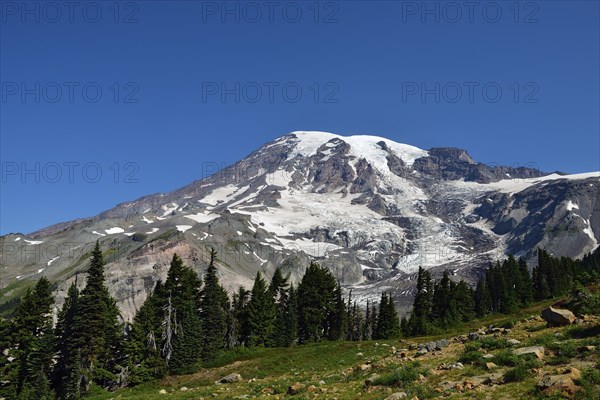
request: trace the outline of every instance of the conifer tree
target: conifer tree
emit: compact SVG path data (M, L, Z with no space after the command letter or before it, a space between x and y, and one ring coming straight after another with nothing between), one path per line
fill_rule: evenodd
M299 339L301 343L320 341L329 336L329 328L330 314L336 310L335 292L337 285L336 280L329 270L323 268L316 263L311 263L303 277L298 288L298 329Z
M19 399L31 399L38 398L42 400L49 400L55 397L50 388L50 382L52 366L52 360L54 353L54 334L52 326L52 313L53 299L49 281L45 278L41 278L36 284L33 290L29 290L22 300L17 309L13 324L13 332L14 345L10 346L14 349L15 364L17 369L14 384L14 396Z
M202 325L204 334L203 347L203 360L209 360L217 356L218 352L225 348L225 339L229 322L229 314L230 302L226 291L220 284L217 276L216 259L217 252L212 248L211 249L209 266L204 281L204 286L201 292L200 305Z
M355 333L354 336L356 336L356 330L360 331L360 326L356 314L349 324L348 321L348 315L346 311L346 306L343 297L341 285L338 282L334 291L334 304L328 319L328 339L333 341L343 339L347 330L351 330Z
M53 373L53 386L59 399L76 399L80 398L81 370L81 359L80 350L77 344L76 332L73 330L75 317L78 314L79 292L76 281L69 288L63 305L58 314L57 323L55 330L56 342L56 351L57 357Z
M273 335L271 342L274 346L281 347L286 347L290 345L293 340L289 338L289 333L288 318L287 314L289 311L290 292L288 280L290 276L284 277L279 267L277 267L270 283L269 290L273 298L275 309L275 319L273 329Z
M132 372L129 383L133 385L155 379L159 379L163 377L166 372L166 364L160 353L161 337L161 325L163 317L163 309L165 305L165 295L162 283L159 279L156 284L154 289L147 298L135 315L129 334L128 341L128 352L130 356L130 363Z
M455 305L452 297L452 293L448 271L446 269L443 273L442 279L434 284L434 290L432 298L431 320L436 322L438 326L442 327L442 328L453 325L455 318L454 314L455 310Z
M203 340L203 328L199 313L199 305L201 281L195 272L184 265L180 257L174 254L164 287L165 295L165 300L163 308L161 343L161 353L167 364L170 372L178 374L188 373L195 371L201 359Z
M518 295L521 306L526 306L530 304L533 300L533 285L531 277L528 270L527 264L524 258L520 257L518 261L519 279L519 283L517 287Z
M481 317L487 315L491 312L491 298L485 276L478 281L475 292L474 296L475 310L477 316Z
M367 301L365 311L365 318L362 330L362 336L363 340L370 340L372 339L373 329L373 317L371 312L371 308L370 301L368 298Z
M462 322L466 322L474 318L475 314L474 292L464 280L460 280L454 287L453 294L454 301L456 305L456 309L457 315L458 320Z
M374 334L374 339L388 339L398 337L400 334L400 323L391 294L383 291L381 298L377 324Z
M253 286L251 293L251 297L248 303L248 327L249 331L248 346L263 346L267 347L272 345L273 333L275 318L275 307L273 297L273 292L267 287L266 282L258 271Z
M251 294L251 292L240 285L238 292L233 295L233 305L232 310L234 327L231 329L235 331L234 337L235 336L237 345L241 345L246 343L249 337L248 318L248 311L247 307Z
M433 287L430 273L419 266L417 281L417 291L414 302L413 309L411 316L410 323L413 335L423 335L428 333L430 329L430 317L432 302Z
M298 337L298 311L297 292L293 285L289 289L289 293L287 301L285 305L284 322L285 329L284 335L280 340L279 345L286 347L292 346L296 341Z
M98 241L96 243L90 263L86 285L79 298L77 312L73 319L73 339L80 354L81 388L81 394L87 393L93 381L102 387L114 387L119 384L117 374L121 371L124 353L123 342L123 327L119 320L120 315L115 301L110 295L104 281L104 262Z

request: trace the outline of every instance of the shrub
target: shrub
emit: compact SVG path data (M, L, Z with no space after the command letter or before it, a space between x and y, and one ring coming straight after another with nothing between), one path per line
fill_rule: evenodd
M477 351L467 351L461 355L458 360L459 361L464 364L471 363L471 364L480 366L484 364L485 359L484 361L483 355L481 352Z
M481 348L483 348L489 350L503 349L509 347L510 347L510 345L507 340L508 339L500 338L490 337L486 337L480 340L481 345L480 343Z
M510 351L506 350L500 352L494 356L493 361L496 365L509 366L513 367L518 365L522 363L522 360L516 355Z
M418 379L419 375L423 372L419 370L420 363L414 362L404 365L397 369L392 373L383 375L374 380L373 385L394 386L405 387L411 383Z
M143 242L147 239L147 235L143 233L134 233L131 237L131 239L135 242Z
M505 322L500 325L501 328L510 329L514 328L516 321L511 319Z
M519 382L524 380L529 377L530 373L528 368L524 365L519 365L507 371L504 375L504 382L506 383L515 382Z
M584 370L583 369L581 378L578 380L578 384L582 387L582 391L578 392L576 398L581 399L590 400L599 398L597 396L600 391L598 387L600 384L600 370L593 368L588 368ZM599 365L596 367L600 367L600 363Z
M548 346L551 350L555 351L555 356L548 360L548 364L553 365L557 365L564 364L568 363L572 359L578 356L578 344L574 342L554 342Z

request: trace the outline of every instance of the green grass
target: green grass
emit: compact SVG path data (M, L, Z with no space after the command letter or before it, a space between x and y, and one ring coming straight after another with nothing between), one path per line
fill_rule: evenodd
M383 375L373 381L373 385L391 386L398 387L407 387L419 378L419 375L423 374L427 374L426 370L419 369L421 363L417 362L413 362L404 365L396 369L394 372Z
M518 366L513 368L504 373L503 378L504 376L504 382L507 383L515 382L519 382L523 381L529 377L530 375L529 369L523 365Z

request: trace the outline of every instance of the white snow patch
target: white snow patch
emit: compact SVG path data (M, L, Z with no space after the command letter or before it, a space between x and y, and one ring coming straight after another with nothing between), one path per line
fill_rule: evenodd
M261 265L265 265L263 264L267 263L267 260L263 259L257 255L255 251L254 250L253 255L261 261Z
M237 233L240 237L241 236L244 234L240 231L237 231Z
M575 204L570 200L569 199L566 205L566 209L569 211L573 210L574 209L579 209L579 206L576 204Z
M151 231L146 232L146 234L152 234L158 231L160 229L158 228L152 228Z
M534 185L541 182L560 180L582 180L590 178L600 178L600 171L598 172L594 172L566 175L562 175L554 173L543 177L522 179L506 179L495 182L484 184L473 182L455 181L454 184L466 188L470 188L483 191L492 191L496 190L505 193L517 193Z
M92 231L92 233L103 237L107 235L106 234L100 233L96 231Z
M211 213L203 212L198 212L200 213L190 215L186 215L185 218L188 218L193 220L199 223L207 223L219 217L219 216L220 215Z
M188 230L192 228L192 226L190 225L176 225L177 230L182 232L186 232Z
M42 271L43 273L44 268L40 268L42 269L38 269L37 274L41 273Z
M124 231L125 230L119 227L112 227L114 228L107 229L104 231L108 234L112 234L123 233Z
M124 235L129 236L131 236L135 234L135 232L124 232Z
M177 209L179 206L178 204L174 203L170 203L169 205L165 205L161 206L161 208L164 212L162 216L162 217L166 217L167 216Z
M29 243L29 245L34 245L41 244L44 242L42 241L30 240L24 239L25 242Z
M18 238L14 239L14 241L18 241L21 240L21 237L16 237Z
M149 219L145 216L144 217L143 215L142 220L147 223L149 224L154 222L153 221Z
M210 205L215 206L221 203L228 201L231 196L240 189L236 186L231 184L216 189L214 190L199 201Z
M57 256L51 259L47 262L47 266L49 266L61 256Z

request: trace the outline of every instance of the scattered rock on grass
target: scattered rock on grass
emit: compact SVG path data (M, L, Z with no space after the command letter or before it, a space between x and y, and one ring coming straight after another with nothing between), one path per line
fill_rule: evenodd
M403 399L407 397L407 394L404 392L396 392L386 398L385 400L396 400Z
M541 316L546 321L549 326L564 326L572 324L576 319L575 315L571 311L566 309L562 309L554 308L550 306L542 311Z
M569 376L561 375L548 375L543 378L539 381L537 386L540 391L546 396L555 395L567 395L571 396L576 392L576 387L573 381Z
M305 388L305 385L301 383L297 382L290 386L289 385L288 391L287 391L289 395L293 395L297 394Z
M542 346L532 346L530 347L525 347L513 350L513 354L518 355L532 354L536 356L539 360L544 358L545 348Z
M238 382L242 381L242 378L240 374L236 373L232 373L222 378L218 381L218 383L225 384Z

